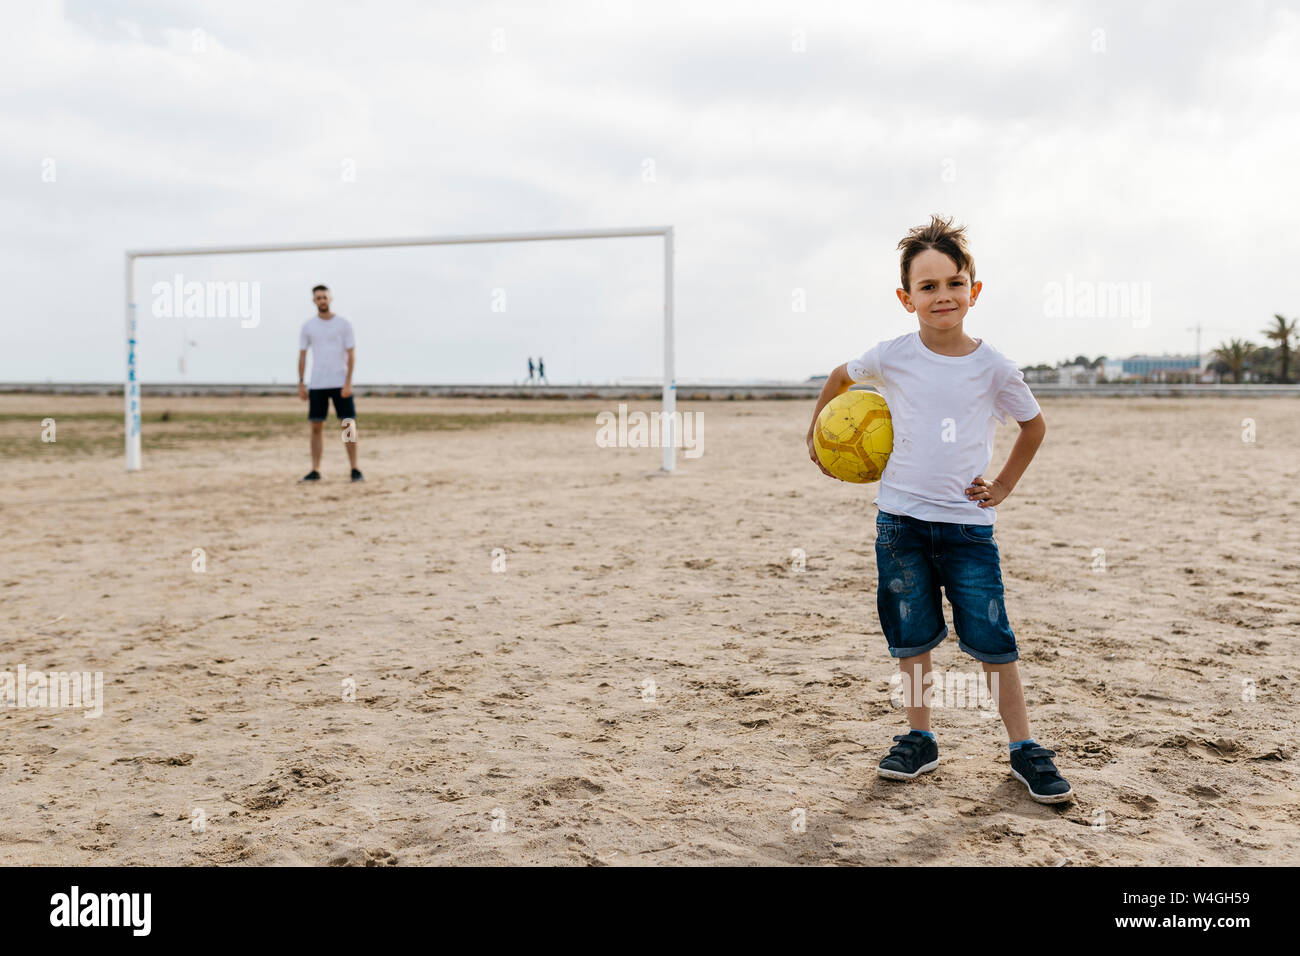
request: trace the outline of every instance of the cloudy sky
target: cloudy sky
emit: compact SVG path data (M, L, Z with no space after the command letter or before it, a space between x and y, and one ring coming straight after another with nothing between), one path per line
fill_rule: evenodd
M898 238L937 211L968 224L983 294L966 327L1024 365L1082 354L1192 352L1199 322L1206 348L1230 336L1255 337L1275 312L1300 316L1297 159L1300 154L1300 10L1291 3L1095 3L605 2L112 2L32 0L9 11L0 38L0 248L6 298L0 381L119 381L123 373L124 249L670 224L676 229L678 380L806 379L916 325L896 302ZM507 382L521 377L527 355L544 355L553 382L649 379L661 374L662 277L659 239L627 239L506 246L141 260L135 267L143 381L291 381L312 284L326 281L358 332L358 382ZM255 326L234 315L162 316L154 284L176 282L236 282L259 296Z

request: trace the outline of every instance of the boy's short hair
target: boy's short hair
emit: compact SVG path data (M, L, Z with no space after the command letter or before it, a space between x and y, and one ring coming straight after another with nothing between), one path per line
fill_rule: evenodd
M312 291L313 295L319 291L330 291L326 285L321 284L313 287Z
M933 213L931 220L927 225L910 228L906 237L900 241L897 248L901 251L901 278L903 290L910 292L909 272L911 263L923 250L934 249L952 259L960 271L967 271L973 284L975 277L975 265L966 243L965 226L954 226L952 217L945 219Z

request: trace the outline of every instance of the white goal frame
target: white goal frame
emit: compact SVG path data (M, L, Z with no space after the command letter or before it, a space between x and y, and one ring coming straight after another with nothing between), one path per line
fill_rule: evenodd
M128 250L125 254L126 321L125 422L126 466L128 472L141 470L140 388L136 368L137 322L134 289L134 263L136 259L182 256L246 254L272 252L313 251L474 244L663 236L664 272L663 377L661 435L663 472L670 473L675 469L677 431L675 421L676 388L674 362L674 230L671 225L590 230L511 233L392 239L285 243L264 245Z

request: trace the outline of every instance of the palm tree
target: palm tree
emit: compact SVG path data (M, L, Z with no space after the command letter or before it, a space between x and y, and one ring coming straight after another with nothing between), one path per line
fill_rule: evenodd
M1260 346L1251 353L1245 372L1253 372L1256 379L1274 383L1280 383L1279 369L1280 363L1280 354L1278 349L1271 346Z
M1282 384L1288 382L1289 359L1291 339L1297 334L1297 320L1293 319L1288 322L1281 314L1274 314L1275 324L1261 331L1264 336L1277 344L1280 355L1281 377Z
M1212 350L1212 354L1227 367L1233 378L1234 383L1240 383L1243 369L1255 349L1254 345L1246 340L1232 339Z

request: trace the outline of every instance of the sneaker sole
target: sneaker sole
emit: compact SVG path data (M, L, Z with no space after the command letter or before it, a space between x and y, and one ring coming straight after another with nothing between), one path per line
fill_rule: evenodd
M922 766L913 773L909 774L899 771L877 768L878 775L883 778L897 780L911 780L923 773L931 772L939 766L939 760L936 760Z
M1040 795L1033 792L1029 785L1028 781L1016 771L1012 768L1011 773L1015 778L1025 785L1031 796L1036 802L1047 804L1053 804L1068 801L1072 796L1072 788L1062 793L1058 794Z

